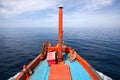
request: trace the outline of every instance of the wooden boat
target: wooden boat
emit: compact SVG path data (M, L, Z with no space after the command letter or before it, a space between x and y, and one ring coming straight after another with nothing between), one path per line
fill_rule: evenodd
M62 10L64 8L61 6L59 6L58 23L58 43L52 47L50 42L45 42L43 43L43 47L41 53L31 62L27 65L25 65L23 66L23 70L16 75L12 78L10 79L13 80L45 80L112 80L106 76L100 76L103 74L95 70L92 66L88 64L86 60L85 60L79 55L78 54L73 48L69 47L62 43L63 32L62 28L63 28L62 22L63 24L63 14Z

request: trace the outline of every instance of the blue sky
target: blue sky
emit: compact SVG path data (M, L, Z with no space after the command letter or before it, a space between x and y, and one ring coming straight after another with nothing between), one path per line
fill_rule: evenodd
M60 0L0 0L0 27L55 27L57 26L58 14L57 16L58 10L58 6L60 2ZM108 27L115 26L120 27L120 0L62 0L62 3L64 7L64 26L67 27L86 27L90 26L97 27L103 27L101 26Z

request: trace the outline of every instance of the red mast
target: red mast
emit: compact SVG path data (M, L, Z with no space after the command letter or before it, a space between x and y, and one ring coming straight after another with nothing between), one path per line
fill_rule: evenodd
M58 62L61 62L63 58L62 57L62 42L63 32L62 28L63 30L63 11L62 13L63 6L61 4L59 7L58 21L58 54L57 59L58 57Z

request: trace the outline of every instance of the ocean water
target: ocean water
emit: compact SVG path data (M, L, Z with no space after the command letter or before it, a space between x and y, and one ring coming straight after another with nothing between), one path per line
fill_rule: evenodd
M87 60L89 64L95 68L97 70L112 78L114 80L119 80L120 78L120 27L116 27L96 28L76 28L73 27L69 28L64 28L64 44L73 48L80 55L86 60ZM27 64L31 61L39 54L41 50L42 44L44 41L48 41L52 43L52 45L56 44L57 42L57 28L52 28L48 27L50 28L0 28L0 80L6 80L17 73L22 70L22 66L25 64Z

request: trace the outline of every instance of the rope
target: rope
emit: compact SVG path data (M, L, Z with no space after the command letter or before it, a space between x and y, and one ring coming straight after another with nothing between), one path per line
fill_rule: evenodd
M76 52L72 53L74 54L70 53L68 55L68 59L71 63L72 62L75 60L76 56Z

